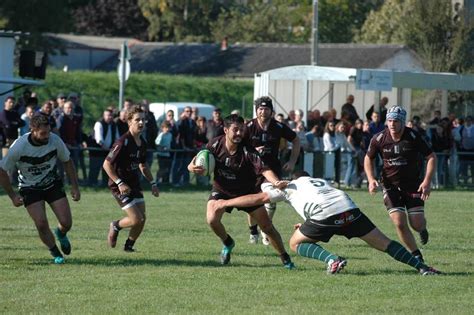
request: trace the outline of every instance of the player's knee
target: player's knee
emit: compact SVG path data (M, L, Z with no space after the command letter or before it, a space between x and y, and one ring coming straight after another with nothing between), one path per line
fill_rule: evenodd
M420 232L426 228L426 221L424 220L418 220L420 221L416 221L410 222L411 227L415 230L415 231Z
M300 243L292 239L290 239L289 244L290 250L296 253L297 252L297 248L299 244Z
M72 225L72 221L68 221L66 222L62 222L60 223L62 228L64 229L62 230L66 232L69 231L71 229Z

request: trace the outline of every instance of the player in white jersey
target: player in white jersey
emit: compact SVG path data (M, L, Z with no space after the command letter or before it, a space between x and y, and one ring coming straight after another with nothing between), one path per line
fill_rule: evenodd
M56 135L50 132L50 126L48 118L42 115L36 115L31 118L30 123L31 132L24 135L15 141L10 148L8 153L0 162L0 184L11 199L14 206L18 207L24 205L35 224L41 240L49 249L55 263L60 264L64 263L63 253L69 255L71 251L71 245L66 234L72 226L72 220L70 207L64 191L63 185L56 168L57 159L64 163L64 167L71 184L71 194L74 201L78 201L80 197L76 172L68 150L63 141ZM56 245L55 237L50 229L45 210L45 200L49 204L58 220L58 226L54 231L60 243L62 254ZM7 173L13 169L18 167L19 195L14 191Z
M286 201L306 221L302 224L295 224L295 231L290 240L290 248L301 256L320 260L328 264L327 270L329 274L335 274L344 268L347 262L344 258L333 254L321 247L317 242L328 242L333 235L342 235L349 239L355 237L362 239L374 248L385 252L395 259L416 268L423 275L439 274L440 272L426 265L408 251L399 243L390 239L379 230L360 210L346 193L333 187L325 180L311 177L305 171L297 171L294 175L294 180L290 181L285 189L280 190L267 183L262 184L262 193L249 195L227 200L220 200L213 206L217 208L234 207L245 207L270 202Z

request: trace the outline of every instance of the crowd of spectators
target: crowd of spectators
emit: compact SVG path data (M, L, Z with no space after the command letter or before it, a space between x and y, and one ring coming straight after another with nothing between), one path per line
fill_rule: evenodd
M129 99L125 100L121 112L112 106L105 109L101 117L94 125L90 134L83 133L83 110L78 93L61 94L40 104L37 95L27 90L18 100L8 96L0 113L0 143L2 147L2 155L6 154L13 141L29 131L29 121L34 114L47 116L51 124L51 130L61 137L69 149L77 170L82 173L82 184L92 186L106 186L107 177L102 168L103 162L113 142L127 131L126 110L136 102ZM338 152L340 157L339 177L343 186L350 187L361 187L364 180L363 159L371 138L385 128L385 119L389 100L386 96L381 99L378 108L372 105L364 115L359 115L354 105L355 99L353 95L349 95L342 106L340 117L334 108L322 113L316 109L305 113L300 110L291 111L285 115L280 113L275 115L276 120L287 125L296 132L301 144L301 153L298 165L302 168L304 153L324 154ZM198 108L186 107L178 118L170 109L162 119L157 121L149 109L149 103L144 100L139 102L146 114L146 126L144 136L150 149L147 156L147 163L151 166L156 156L158 166L157 179L159 183L180 186L189 185L190 175L186 167L197 150L203 149L211 139L224 133L221 109L216 108L209 120L199 114ZM435 111L433 119L425 123L418 116L414 116L407 122L407 126L419 132L432 147L438 158L437 173L433 181L434 187L473 183L474 165L474 128L471 115L464 118L451 114L447 117L441 117L441 111ZM292 144L282 140L280 147L280 155L282 160L288 159ZM197 184L209 185L209 177L197 177ZM376 174L380 173L381 161L376 162ZM58 166L60 173L65 172Z

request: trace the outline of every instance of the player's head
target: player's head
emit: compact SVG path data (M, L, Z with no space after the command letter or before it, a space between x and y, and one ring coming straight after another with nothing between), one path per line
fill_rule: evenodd
M145 113L141 106L135 105L129 108L127 112L127 120L130 132L133 134L137 134L142 132L144 128L145 124Z
M42 145L47 144L49 140L50 132L50 123L48 117L44 115L40 114L35 114L30 120L30 124L31 136L33 141Z
M403 107L396 105L394 105L388 109L386 117L388 127L390 132L394 133L398 133L402 132L406 122L406 111Z
M235 144L240 143L242 140L243 135L245 130L244 119L240 116L234 114L227 116L224 120L224 131L227 140Z
M292 178L293 180L297 179L301 177L310 177L309 173L303 170L299 170L295 171L292 175Z
M272 117L273 109L273 105L272 100L270 97L266 96L262 96L262 97L256 99L254 102L257 118L265 120L267 120Z

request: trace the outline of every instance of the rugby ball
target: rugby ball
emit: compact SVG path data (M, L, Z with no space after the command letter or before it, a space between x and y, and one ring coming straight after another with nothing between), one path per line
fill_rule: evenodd
M215 164L215 159L213 155L209 150L205 149L199 152L196 156L195 163L196 166L202 166L205 170L203 175L206 176L210 175L214 172Z

